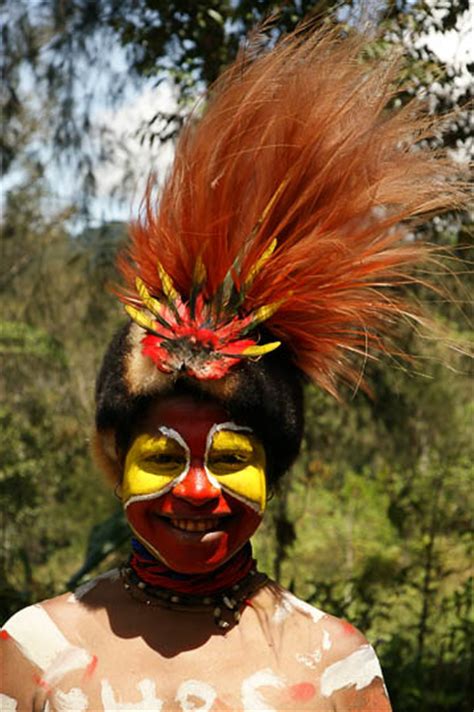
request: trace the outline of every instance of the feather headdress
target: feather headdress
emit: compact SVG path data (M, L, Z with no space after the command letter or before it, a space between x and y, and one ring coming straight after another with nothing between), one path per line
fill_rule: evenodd
M353 355L367 356L384 349L384 339L397 320L416 315L400 298L399 286L416 281L412 268L429 257L429 250L409 236L412 222L457 203L459 196L453 164L423 144L431 125L419 102L394 111L396 60L364 62L362 37L343 37L335 30L313 34L296 32L250 62L244 53L213 87L200 117L192 116L180 136L173 167L156 206L149 189L142 216L131 228L131 244L119 263L127 284L126 309L139 328L142 354L164 373L186 373L197 379L222 378L240 359L257 358L285 343L290 348L295 365L317 384L335 395L339 381L357 382L360 374ZM273 338L260 341L262 323Z

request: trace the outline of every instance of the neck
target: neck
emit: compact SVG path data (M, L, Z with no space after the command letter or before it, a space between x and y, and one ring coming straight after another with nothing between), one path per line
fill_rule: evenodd
M243 580L256 565L252 555L252 548L249 542L227 562L215 570L200 574L187 574L174 571L150 554L141 543L132 538L132 553L129 565L137 577L146 584L178 593L187 593L197 595L211 595L229 589Z

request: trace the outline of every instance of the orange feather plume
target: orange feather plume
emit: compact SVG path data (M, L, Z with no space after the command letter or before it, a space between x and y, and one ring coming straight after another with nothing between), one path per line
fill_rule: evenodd
M414 224L438 211L458 205L462 192L456 177L457 168L443 155L430 149L423 140L432 133L432 124L420 102L415 102L393 111L398 60L363 61L364 38L326 30L313 34L297 32L281 41L275 48L249 62L244 53L213 87L200 117L193 114L180 136L173 167L156 206L149 188L141 218L131 226L131 245L118 261L129 290L123 299L130 305L142 304L135 287L137 275L158 300L168 288L163 283L163 268L183 301L189 300L196 285L196 264L201 265L207 277L200 285L203 300L211 304L229 276L242 297L237 310L243 319L265 305L277 305L269 311L265 327L293 350L295 364L315 382L335 395L340 380L356 384L360 375L353 355L371 356L384 349L384 339L398 319L418 316L400 297L400 286L417 281L413 268L430 258L431 250L409 235Z

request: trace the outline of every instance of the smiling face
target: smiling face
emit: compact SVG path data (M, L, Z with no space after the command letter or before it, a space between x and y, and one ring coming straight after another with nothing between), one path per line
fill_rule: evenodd
M129 523L135 535L151 553L176 571L184 573L201 573L214 570L233 556L254 533L261 521L266 502L265 479L265 452L250 428L232 423L221 405L211 402L199 402L189 397L181 396L161 400L152 404L139 432L126 454L122 491L122 498Z

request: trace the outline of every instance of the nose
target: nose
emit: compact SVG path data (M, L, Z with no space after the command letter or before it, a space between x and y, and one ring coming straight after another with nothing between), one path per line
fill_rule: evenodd
M201 506L220 496L220 488L214 485L209 479L206 472L202 466L191 464L190 469L185 478L172 489L172 493L174 496L184 500L196 506Z

